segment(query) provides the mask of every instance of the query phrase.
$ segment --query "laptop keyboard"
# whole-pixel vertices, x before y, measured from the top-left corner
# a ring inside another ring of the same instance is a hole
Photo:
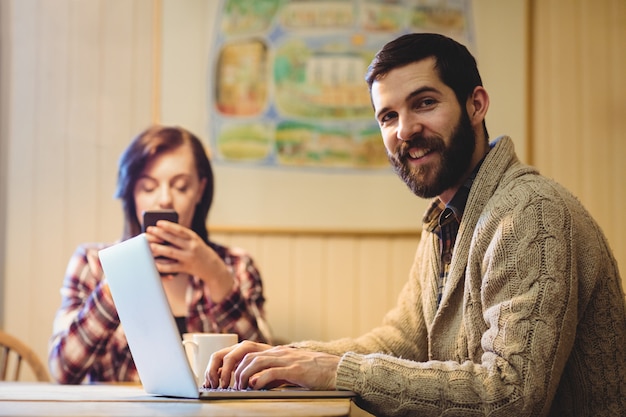
[[[200,387],[200,392],[238,392],[253,391],[253,389],[252,388],[248,388],[244,390],[240,390],[232,388],[233,387],[223,388],[216,388],[204,387]]]

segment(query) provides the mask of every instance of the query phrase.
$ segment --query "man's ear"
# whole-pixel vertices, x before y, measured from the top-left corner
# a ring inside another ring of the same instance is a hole
[[[467,110],[472,126],[478,126],[482,124],[486,116],[489,105],[489,97],[487,91],[481,86],[477,86],[474,90],[471,97],[467,100]]]

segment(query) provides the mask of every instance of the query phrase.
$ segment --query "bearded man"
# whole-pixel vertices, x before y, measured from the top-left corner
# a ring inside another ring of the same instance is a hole
[[[424,216],[423,229],[411,273],[394,309],[386,315],[381,325],[360,337],[324,342],[309,341],[276,347],[246,341],[214,354],[206,371],[206,386],[228,386],[233,370],[235,387],[259,389],[286,382],[313,389],[352,390],[358,394],[357,405],[378,416],[626,416],[626,311],[623,288],[616,263],[603,232],[573,194],[518,160],[511,138],[503,136],[489,144],[485,118],[490,102],[473,57],[463,45],[442,35],[421,33],[405,35],[385,45],[374,59],[366,75],[372,102],[390,162],[399,176],[417,196],[434,200]]]

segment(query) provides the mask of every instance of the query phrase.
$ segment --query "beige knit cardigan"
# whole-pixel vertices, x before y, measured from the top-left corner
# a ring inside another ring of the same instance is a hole
[[[576,198],[556,183],[539,175],[535,169],[519,163],[511,138],[501,137],[487,156],[473,184],[459,230],[450,271],[440,307],[436,304],[439,267],[437,238],[428,232],[422,232],[409,280],[399,296],[397,306],[387,314],[381,326],[356,339],[343,339],[331,342],[302,342],[293,345],[342,355],[337,374],[337,389],[355,390],[360,396],[357,404],[377,416],[589,416],[626,416],[626,307],[617,266],[602,232]]]

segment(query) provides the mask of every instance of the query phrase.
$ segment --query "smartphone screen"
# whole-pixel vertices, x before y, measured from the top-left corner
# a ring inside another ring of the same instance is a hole
[[[176,211],[171,209],[165,209],[163,210],[154,210],[144,211],[143,214],[142,232],[145,232],[148,226],[155,226],[157,221],[162,219],[177,223],[178,221],[178,215]]]
[[[173,222],[178,223],[178,215],[176,211],[171,209],[164,209],[162,210],[154,210],[144,211],[143,214],[142,232],[145,232],[148,226],[155,226],[158,220],[167,220]],[[155,259],[169,259],[161,256]],[[163,242],[162,245],[171,245],[167,242]]]

